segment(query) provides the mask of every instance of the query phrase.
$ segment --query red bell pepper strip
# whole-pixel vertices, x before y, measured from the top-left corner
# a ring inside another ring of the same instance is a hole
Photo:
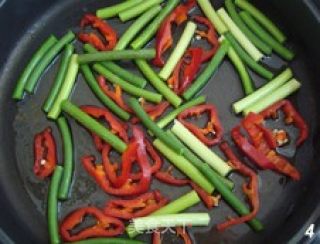
[[[280,109],[284,112],[286,125],[287,124],[292,124],[299,129],[299,136],[296,142],[296,146],[300,146],[307,138],[309,134],[309,130],[308,126],[302,117],[294,107],[290,101],[288,100],[283,100],[274,104],[266,109],[260,113],[264,119],[272,118],[277,117],[277,113]]]
[[[108,124],[114,134],[116,134],[122,139],[126,142],[128,142],[127,129],[127,125],[116,118],[110,111],[105,108],[101,108],[96,106],[89,105],[87,106],[81,106],[81,109],[88,114],[93,117],[97,119],[104,119]],[[92,134],[93,136],[94,142],[98,151],[102,151],[103,148],[105,144],[105,142],[103,142],[101,138],[94,134]]]
[[[124,224],[119,219],[105,215],[101,210],[94,207],[85,207],[76,210],[68,215],[62,222],[60,228],[60,232],[62,237],[64,241],[70,242],[83,240],[88,238],[97,237],[109,237],[118,235],[122,234],[125,228]],[[95,225],[91,225],[91,226],[80,231],[72,235],[72,230],[77,226],[83,222],[86,216],[90,216],[95,217],[96,221]]]
[[[112,185],[118,187],[126,181],[125,179],[139,180],[142,176],[141,172],[135,173],[131,172],[133,162],[137,161],[137,160],[134,154],[131,156],[126,154],[126,151],[122,156],[122,171],[120,176],[117,176],[118,164],[116,163],[111,163],[109,159],[109,154],[111,150],[111,146],[105,146],[102,151],[102,157],[103,163],[108,179],[111,181]],[[151,164],[150,169],[152,174],[159,171],[162,165],[162,159],[156,151],[150,142],[144,137],[143,139],[145,146],[147,154],[153,163]],[[132,153],[128,151],[128,153]]]
[[[259,128],[263,127],[263,123],[264,119],[263,119],[262,115],[255,114],[251,112],[242,122],[243,127],[247,130],[248,134],[254,145],[256,149],[263,153],[264,157],[271,162],[274,166],[274,170],[275,170],[288,176],[295,180],[300,180],[300,174],[298,170],[292,165],[285,158],[278,154],[275,150],[270,147],[270,142],[268,142],[268,136],[266,140],[265,133]]]
[[[181,238],[185,244],[192,244],[192,241],[185,227],[175,227],[175,231],[177,236]],[[152,244],[160,244],[162,243],[161,236],[161,230],[157,230],[159,229],[155,230],[154,230],[152,238]]]
[[[221,141],[223,134],[223,129],[218,116],[215,106],[208,104],[206,105],[201,105],[190,108],[186,110],[179,114],[178,119],[182,124],[186,127],[201,141],[208,146],[212,146],[217,144]],[[198,117],[202,114],[207,114],[208,118],[207,124],[204,128],[200,128],[192,123],[185,120],[194,116]]]
[[[150,192],[146,193],[134,199],[130,200],[112,200],[107,203],[104,209],[104,212],[106,215],[128,220],[134,218],[146,216],[164,206],[168,201],[168,199],[161,195],[161,193],[157,190]]]
[[[122,90],[120,86],[116,85],[114,86],[114,90],[111,89],[108,85],[105,78],[102,76],[98,76],[97,79],[99,85],[103,92],[109,97],[120,107],[129,113],[133,113],[132,109],[126,104],[122,96]],[[140,101],[142,101],[142,105],[144,109],[153,120],[155,120],[162,115],[165,111],[170,105],[167,101],[162,102],[156,105],[153,105],[145,104],[143,100]],[[138,123],[139,119],[137,117],[133,117],[131,120],[132,123]]]
[[[172,165],[171,167],[170,165],[166,171],[160,171],[156,173],[155,172],[155,177],[160,181],[171,185],[178,186],[183,186],[189,184],[189,180],[187,179],[180,179],[176,178],[172,173],[173,169]]]
[[[134,138],[128,146],[127,150],[123,153],[122,158],[122,162],[123,162],[121,175],[117,177],[114,177],[113,187],[110,182],[111,178],[106,174],[105,167],[108,167],[108,165],[95,165],[94,160],[96,159],[92,156],[87,156],[82,158],[82,162],[84,167],[87,171],[96,181],[101,188],[106,192],[113,195],[121,195],[126,196],[140,194],[146,192],[149,188],[151,181],[151,169],[150,165],[148,161],[148,157],[144,140],[144,136],[142,131],[140,131],[137,127],[133,127],[133,132]],[[135,161],[138,163],[141,173],[141,177],[137,180],[135,180],[130,177],[131,173],[132,165]],[[112,167],[111,170],[115,170]]]
[[[98,83],[102,91],[120,107],[124,110],[130,113],[132,113],[132,111],[130,107],[125,103],[123,98],[122,95],[122,90],[120,86],[119,85],[115,85],[113,90],[109,87],[104,76],[99,75],[97,78]]]
[[[102,151],[102,155],[103,165],[104,167],[108,178],[112,184],[113,186],[115,182],[116,182],[118,177],[116,173],[119,167],[120,166],[116,163],[111,163],[109,158],[109,154],[111,150],[111,147],[107,145],[106,147],[105,145]],[[162,159],[153,147],[151,143],[146,139],[145,141],[146,145],[146,149],[149,156],[153,162],[151,166],[151,174],[154,174],[159,171],[162,165]],[[141,177],[141,172],[133,173],[131,171],[129,178],[133,180],[139,180]]]
[[[200,69],[202,63],[203,49],[201,48],[196,47],[194,48],[189,48],[185,53],[183,57],[179,63],[177,65],[174,70],[172,75],[168,80],[168,85],[172,88],[175,93],[179,95],[183,93],[190,85],[194,79],[196,75]]]
[[[100,51],[112,50],[115,46],[117,42],[117,34],[113,28],[104,21],[94,15],[90,14],[85,14],[80,23],[80,26],[83,30],[86,26],[90,26],[98,31],[104,38],[104,40],[101,40],[97,34],[93,33],[85,33],[81,32],[78,36],[79,40],[85,43],[88,43],[92,45],[97,49]]]
[[[244,176],[249,178],[249,182],[244,183],[242,187],[244,193],[247,197],[250,205],[251,205],[252,211],[248,215],[236,218],[232,218],[224,223],[218,224],[216,228],[220,231],[223,231],[231,226],[243,223],[249,221],[255,217],[256,217],[260,207],[259,195],[258,186],[259,188],[258,181],[258,177],[255,172],[240,161],[226,142],[223,142],[220,146],[220,148],[229,160],[230,163],[233,167],[237,171]]]
[[[107,176],[105,171],[103,165],[95,163],[95,157],[93,156],[86,156],[82,157],[82,163],[85,169],[91,177],[95,179],[96,183],[100,186],[102,190],[109,194],[117,196],[131,196],[141,194],[145,192],[147,191],[140,185],[142,184],[137,185],[133,180],[128,180],[122,187],[118,188],[113,187]],[[133,144],[128,145],[135,146],[135,150],[137,147],[136,142],[135,145]]]
[[[195,47],[193,48],[189,48],[184,55],[183,60],[182,80],[179,84],[178,94],[180,94],[184,92],[192,82],[200,69],[201,65],[203,61],[204,53],[205,53],[202,48]]]
[[[268,141],[268,137],[264,136],[266,135],[265,131],[260,130],[263,126],[263,119],[261,115],[250,113],[242,122],[242,124],[247,131],[250,138],[252,142],[252,144],[241,134],[241,130],[240,126],[233,129],[231,133],[233,139],[236,144],[249,159],[250,159],[263,169],[267,169],[274,170],[278,172],[289,176],[295,180],[300,180],[300,174],[296,168],[292,165],[283,157],[277,154],[277,153],[273,148]]]
[[[232,138],[235,143],[239,148],[249,159],[257,164],[260,168],[265,169],[275,170],[275,166],[266,158],[264,154],[255,148],[249,141],[241,132],[241,128],[242,127],[238,126],[234,128],[233,128],[231,132]]]
[[[250,113],[246,118],[242,120],[242,126],[247,130],[249,134],[253,144],[255,147],[259,147],[262,141],[263,138],[267,144],[267,146],[273,149],[276,148],[277,144],[272,132],[272,131],[264,126],[264,119],[261,115],[253,113]]]
[[[194,7],[196,6],[196,1],[194,0],[188,0],[187,2],[179,5],[174,9],[170,15],[168,15],[162,23],[157,33],[156,38],[156,56],[153,61],[153,64],[159,67],[162,67],[165,63],[162,56],[172,45],[173,43],[172,32],[172,28],[173,24],[180,25],[187,20],[188,16],[188,12]]]
[[[183,240],[185,244],[192,244],[192,241],[185,227],[175,227],[176,234]]]
[[[162,243],[161,238],[161,232],[158,230],[154,230],[152,236],[152,244],[160,244]]]
[[[207,27],[207,31],[203,31],[197,30],[196,33],[203,38],[205,38],[211,46],[212,47],[208,50],[203,50],[202,58],[201,61],[202,63],[205,62],[209,61],[215,54],[217,51],[219,47],[219,43],[218,36],[214,27],[210,21],[206,18],[201,16],[193,16],[193,20],[198,23],[206,26]]]
[[[35,175],[41,179],[43,179],[51,175],[56,167],[57,161],[56,143],[52,134],[52,129],[49,127],[43,131],[35,135],[34,142],[34,163],[33,170]]]
[[[217,207],[221,198],[219,194],[218,196],[213,196],[209,194],[196,184],[191,181],[189,182],[192,187],[197,193],[205,205],[208,209],[212,209],[213,207]]]
[[[141,172],[141,178],[139,184],[144,191],[145,191],[149,188],[151,180],[151,169],[148,158],[144,135],[142,131],[135,126],[134,125],[133,130],[134,143],[137,143],[137,148],[133,147],[129,148],[132,150],[126,150],[122,156],[122,170],[120,175],[114,183],[115,187],[121,187],[128,179],[132,180],[130,177],[133,164],[136,160],[139,165]]]

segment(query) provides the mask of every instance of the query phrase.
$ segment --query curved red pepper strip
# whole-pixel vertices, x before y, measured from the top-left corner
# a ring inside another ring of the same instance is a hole
[[[213,207],[217,207],[219,203],[220,197],[221,196],[218,196],[216,197],[209,194],[196,184],[191,181],[190,180],[190,184],[192,187],[197,193],[201,199],[208,209],[212,209]]]
[[[172,75],[167,81],[168,86],[178,95],[179,91],[180,79],[180,75],[184,61],[182,58],[177,64],[172,74]]]
[[[164,65],[164,61],[162,55],[171,47],[173,43],[172,32],[172,25],[175,24],[178,26],[180,25],[187,20],[188,16],[188,12],[194,7],[196,6],[196,1],[194,0],[188,0],[187,3],[178,5],[172,12],[170,15],[168,15],[162,23],[157,33],[156,38],[156,56],[153,61],[154,66],[162,67]]]
[[[102,159],[104,168],[108,178],[109,179],[113,186],[118,186],[122,184],[123,184],[123,180],[122,180],[118,178],[122,175],[123,179],[128,178],[134,180],[139,180],[142,176],[141,172],[135,173],[131,172],[132,167],[132,163],[126,162],[123,161],[123,160],[127,160],[128,157],[123,156],[122,159],[122,165],[122,169],[127,168],[127,169],[122,172],[120,176],[117,176],[118,164],[116,163],[111,163],[109,159],[109,154],[111,150],[111,147],[107,145],[103,148],[102,153]],[[145,148],[146,146],[146,151],[152,162],[153,162],[151,166],[151,174],[153,174],[159,171],[162,165],[162,159],[149,141],[145,138],[144,137]],[[135,162],[136,160],[132,161]]]
[[[110,111],[105,108],[101,108],[96,106],[90,105],[85,105],[80,107],[82,111],[86,112],[89,115],[97,119],[103,119],[107,122],[111,129],[112,133],[116,134],[117,135],[126,142],[128,142],[127,127],[127,125],[115,117]],[[107,144],[100,138],[92,132],[94,142],[96,146],[98,151],[102,151],[103,147]]]
[[[254,145],[257,150],[261,152],[264,156],[264,158],[274,165],[273,169],[278,172],[286,175],[290,177],[294,180],[300,180],[300,174],[298,170],[294,166],[290,164],[290,162],[280,155],[271,147],[270,147],[268,142],[264,135],[265,135],[264,131],[261,132],[260,128],[264,125],[262,124],[264,120],[262,116],[256,114],[250,113],[242,122],[243,127],[247,130],[248,134]]]
[[[195,78],[200,69],[201,65],[202,64],[204,55],[206,55],[202,48],[199,48],[195,47],[193,48],[189,48],[184,55],[183,60],[182,80],[179,84],[178,94],[182,94],[190,85]]]
[[[129,113],[133,113],[132,109],[126,104],[122,96],[122,90],[120,86],[116,85],[114,86],[114,90],[111,89],[108,85],[105,78],[102,76],[98,76],[97,79],[99,85],[103,92],[115,102],[116,104]],[[166,101],[164,101],[156,105],[151,104],[153,105],[146,104],[142,99],[142,105],[144,109],[153,120],[155,120],[165,112],[165,110],[171,105]],[[134,124],[139,122],[139,120],[137,117],[133,117],[130,121]]]
[[[260,207],[259,195],[258,186],[258,177],[256,173],[239,160],[227,143],[223,142],[220,146],[220,148],[225,155],[229,160],[234,169],[244,176],[249,178],[249,182],[243,184],[242,188],[244,193],[247,197],[250,205],[251,205],[252,211],[248,215],[236,218],[232,218],[224,223],[216,225],[219,231],[223,231],[228,228],[234,225],[240,224],[251,220],[256,217]]]
[[[161,232],[158,230],[154,230],[152,236],[152,244],[160,244],[162,243],[161,238]]]
[[[147,149],[146,149],[144,136],[142,131],[140,131],[137,127],[133,127],[134,143],[138,143],[137,147],[129,147],[122,155],[122,162],[121,173],[118,177],[115,170],[116,170],[115,166],[110,163],[108,157],[109,150],[104,148],[103,153],[103,163],[108,177],[114,187],[119,188],[123,186],[128,180],[133,180],[131,176],[132,168],[134,163],[136,162],[139,164],[141,172],[138,178],[135,179],[141,180],[139,184],[144,183],[143,189],[149,187],[151,179],[151,169],[148,158],[147,153]]]
[[[176,234],[184,241],[184,244],[192,244],[192,241],[185,227],[184,228],[182,227],[175,227]]]
[[[217,33],[214,27],[210,21],[206,18],[201,16],[193,16],[193,20],[198,23],[206,26],[207,27],[207,31],[201,31],[197,30],[196,33],[203,38],[205,38],[211,46],[212,47],[208,50],[203,50],[202,58],[201,61],[202,63],[205,62],[209,61],[215,54],[217,51],[219,47],[219,42]]]
[[[156,190],[151,192],[146,193],[134,199],[130,200],[112,200],[107,203],[104,209],[104,212],[106,215],[128,220],[134,218],[146,216],[162,207],[168,203],[168,199],[161,195],[160,191]]]
[[[308,126],[305,121],[292,104],[289,100],[282,100],[265,109],[265,110],[260,113],[263,117],[265,119],[271,118],[276,116],[278,111],[282,109],[284,113],[285,117],[285,122],[288,124],[292,124],[299,129],[299,136],[296,142],[296,146],[300,146],[307,138],[309,134],[309,130]]]
[[[160,181],[167,184],[177,186],[181,186],[188,185],[189,183],[189,179],[179,179],[177,178],[172,174],[173,168],[172,166],[168,166],[170,167],[165,171],[159,171],[155,173],[155,177]]]
[[[267,159],[263,153],[258,150],[249,142],[247,138],[242,135],[240,126],[236,126],[238,127],[233,128],[231,132],[231,135],[233,140],[238,147],[248,158],[257,164],[260,168],[265,169],[275,170],[275,166]]]
[[[122,234],[125,228],[124,224],[119,219],[105,215],[101,210],[94,207],[85,207],[76,210],[69,214],[62,222],[60,228],[60,232],[62,237],[64,241],[72,242],[94,237],[110,237]],[[75,234],[71,232],[74,228],[83,222],[86,216],[93,216],[96,220],[96,224],[80,231]]]
[[[39,133],[35,135],[34,142],[34,163],[33,170],[35,175],[41,179],[43,179],[51,175],[53,172],[56,166],[57,162],[57,158],[56,145],[55,140],[52,134],[52,130],[51,127],[47,127],[46,129]]]
[[[190,184],[192,188],[196,191],[208,209],[210,209],[218,205],[219,199],[220,201],[220,196],[216,197],[211,195],[207,193],[200,187],[188,179],[179,179],[177,178],[172,174],[173,168],[171,165],[166,171],[160,171],[155,174],[155,177],[160,181],[167,184],[175,186],[184,186]]]
[[[272,131],[264,126],[264,119],[261,115],[253,113],[249,113],[246,118],[242,120],[242,126],[249,132],[250,130],[250,137],[254,146],[257,147],[261,144],[262,139],[265,139],[266,144],[267,142],[268,149],[270,148],[274,149],[277,147],[277,143],[274,136],[273,135]]]
[[[200,69],[202,62],[203,48],[199,48],[195,47],[197,48],[189,48],[185,53],[183,57],[176,66],[171,77],[167,80],[168,85],[172,88],[174,92],[178,95],[182,94],[189,86],[192,82]]]
[[[128,180],[122,187],[118,188],[113,187],[107,176],[105,171],[103,165],[95,163],[95,157],[93,156],[84,156],[81,160],[83,165],[85,169],[91,177],[95,179],[96,183],[100,186],[103,191],[109,194],[117,196],[131,196],[141,194],[146,192],[145,187],[142,186],[142,184],[138,184],[132,181],[133,180]],[[132,143],[128,145],[135,148],[136,149],[137,149],[137,145],[136,143]]]
[[[192,242],[191,238],[188,233],[185,227],[175,227],[175,231],[177,236],[179,237],[183,240],[184,244],[192,244]],[[154,230],[152,237],[152,244],[160,244],[162,243],[161,236],[161,231],[157,229],[158,230]]]
[[[223,134],[223,129],[216,110],[215,106],[208,104],[206,105],[201,105],[190,108],[186,110],[179,114],[178,119],[183,125],[187,128],[201,141],[208,146],[212,146],[217,144],[221,141]],[[194,116],[198,117],[202,114],[207,114],[208,118],[207,124],[205,128],[200,128],[192,123],[185,120],[186,119]],[[213,135],[212,138],[208,138],[208,135]]]
[[[133,112],[131,108],[125,103],[123,98],[122,95],[122,90],[120,86],[119,85],[115,85],[113,90],[109,87],[104,76],[99,75],[97,78],[98,83],[102,91],[120,107],[124,110],[130,113],[132,113]]]
[[[117,41],[117,34],[113,28],[101,19],[91,14],[85,14],[80,23],[80,27],[83,29],[85,27],[89,25],[98,30],[100,34],[104,37],[104,40],[101,40],[97,34],[93,33],[79,33],[78,37],[80,41],[84,42],[85,43],[89,43],[94,46],[94,47],[100,51],[112,50],[116,45]]]

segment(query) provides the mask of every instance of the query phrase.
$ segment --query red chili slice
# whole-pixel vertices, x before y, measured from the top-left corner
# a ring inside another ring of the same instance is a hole
[[[88,106],[81,106],[80,108],[85,112],[91,116],[97,119],[102,119],[106,121],[110,127],[112,133],[113,133],[117,135],[126,142],[128,142],[127,129],[127,125],[115,117],[110,111],[105,108],[101,108],[96,106],[90,105],[86,105]],[[93,133],[92,134],[95,144],[98,151],[102,151],[103,147],[107,144],[99,137]]]
[[[112,200],[107,203],[104,210],[104,213],[110,216],[116,217],[128,220],[134,218],[146,216],[164,206],[168,201],[168,199],[161,195],[161,193],[157,190],[150,192],[146,193],[134,199],[128,200]]]
[[[97,34],[93,33],[85,33],[81,32],[78,36],[79,40],[85,43],[89,43],[94,46],[94,47],[100,51],[112,50],[116,45],[117,41],[117,34],[113,28],[104,21],[94,15],[90,14],[85,14],[80,23],[80,26],[83,30],[86,26],[90,26],[95,29],[103,36],[104,40],[101,39]]]
[[[155,177],[160,181],[171,185],[178,186],[182,186],[190,184],[188,179],[179,179],[177,178],[172,174],[173,168],[172,166],[168,166],[170,167],[166,170],[164,171],[160,171],[156,173],[155,172]]]
[[[57,157],[56,144],[53,136],[51,127],[48,127],[43,131],[35,135],[34,142],[34,163],[33,170],[35,175],[41,179],[43,179],[51,175],[53,172],[56,166],[57,162]]]
[[[162,67],[165,63],[162,56],[172,45],[173,43],[172,32],[172,28],[173,24],[180,25],[187,20],[188,16],[188,12],[194,7],[196,6],[196,1],[194,0],[188,0],[187,2],[179,5],[168,15],[162,23],[157,33],[156,38],[156,56],[154,60],[153,59],[153,64],[159,67]]]
[[[201,105],[190,108],[179,114],[178,118],[181,123],[186,127],[201,141],[208,146],[212,146],[217,144],[221,141],[223,134],[223,129],[216,110],[215,106],[207,104],[209,105]],[[190,122],[186,121],[186,119],[194,116],[198,117],[202,114],[207,114],[208,118],[207,124],[204,128],[200,128],[196,125]]]
[[[285,117],[285,122],[288,124],[292,124],[299,129],[299,137],[296,142],[296,145],[299,146],[306,140],[309,134],[309,130],[308,126],[302,117],[294,107],[290,101],[288,100],[282,100],[265,109],[265,110],[260,113],[263,118],[266,119],[270,118],[275,117],[279,110],[283,110]]]
[[[252,211],[248,215],[236,218],[232,218],[224,223],[216,225],[219,231],[223,231],[228,228],[232,226],[246,222],[251,220],[256,217],[260,207],[259,195],[258,186],[258,178],[257,174],[238,159],[229,146],[225,141],[220,146],[220,148],[229,160],[234,169],[244,176],[249,178],[249,182],[244,183],[242,187],[244,193],[247,197],[250,205],[251,205]]]
[[[70,242],[83,240],[88,238],[97,237],[110,237],[122,234],[125,228],[124,224],[116,218],[105,215],[101,210],[94,207],[85,207],[76,210],[68,215],[62,222],[60,228],[60,232],[62,237],[64,241]],[[90,216],[95,217],[96,221],[95,225],[83,229],[74,234],[71,232],[75,227],[83,222],[86,216]]]

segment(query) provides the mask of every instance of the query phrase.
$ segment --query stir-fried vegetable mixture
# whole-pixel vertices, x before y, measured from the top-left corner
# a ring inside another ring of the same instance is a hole
[[[55,121],[62,137],[63,151],[62,161],[58,162],[55,138],[52,132],[55,128],[48,127],[34,136],[34,173],[40,181],[51,176],[48,197],[48,225],[51,243],[142,243],[131,239],[152,228],[154,243],[161,243],[161,228],[175,227],[175,232],[187,243],[193,242],[185,228],[196,226],[208,226],[211,220],[208,212],[219,206],[219,202],[223,200],[234,209],[238,217],[225,216],[226,222],[216,225],[219,232],[245,222],[255,231],[262,231],[264,227],[258,218],[260,205],[259,192],[259,170],[271,170],[289,177],[296,181],[303,177],[296,167],[277,149],[289,143],[290,137],[287,128],[271,129],[265,121],[278,118],[279,111],[283,112],[285,125],[293,125],[299,133],[295,144],[297,148],[308,138],[308,126],[292,103],[286,98],[299,89],[302,84],[294,78],[294,72],[289,67],[281,71],[272,70],[263,64],[263,57],[274,52],[287,61],[294,59],[294,52],[285,46],[286,36],[268,17],[246,0],[225,0],[225,7],[216,10],[209,0],[148,0],[128,0],[97,10],[96,14],[86,13],[80,21],[80,31],[76,34],[69,30],[60,39],[52,35],[47,38],[31,58],[21,75],[13,94],[13,99],[22,100],[24,93],[33,94],[40,77],[57,55],[61,53],[62,58],[53,84],[43,106],[43,110],[49,119]],[[225,59],[230,59],[239,75],[245,95],[231,106],[235,114],[243,114],[241,122],[230,131],[225,131],[216,106],[200,94]],[[87,173],[105,193],[116,197],[106,203],[103,209],[91,205],[76,209],[62,219],[58,218],[58,201],[67,201],[72,193],[73,172],[75,167],[83,167]],[[69,119],[74,119],[91,133],[95,147],[101,155],[101,163],[96,163],[96,158],[89,153],[81,156],[81,162],[75,163],[74,143],[69,125]],[[101,106],[86,105],[78,106],[70,101],[76,82],[81,74],[90,89],[101,102]],[[189,186],[194,190],[176,199],[169,199],[164,192],[150,188],[153,180],[176,187]],[[248,206],[233,192],[234,184],[228,177],[234,171],[247,178],[242,187],[243,192],[248,202]],[[118,17],[123,22],[134,20],[121,35],[106,19]],[[202,213],[185,213],[184,211],[202,201],[208,210]],[[137,75],[117,61],[133,62],[143,75]],[[265,84],[258,89],[249,69],[265,79]],[[186,24],[178,42],[174,43],[173,28],[182,28],[182,24]],[[72,43],[76,37],[83,45],[83,53],[77,53]],[[79,230],[78,226],[87,220],[90,215],[95,222]],[[219,145],[225,159],[212,151],[212,147]],[[208,49],[196,44],[199,38],[208,43]],[[120,155],[116,161],[110,156],[114,149]],[[236,148],[247,158],[240,161]],[[230,132],[233,145],[224,140]],[[205,117],[205,126],[199,126],[200,117]],[[195,7],[203,11],[203,15],[194,14]],[[164,158],[170,163],[169,168],[163,164]],[[177,169],[184,177],[174,176]],[[255,170],[246,162],[257,164]],[[114,237],[126,233],[128,237]],[[123,98],[123,93],[128,95],[129,99]],[[155,42],[148,44],[154,38]]]

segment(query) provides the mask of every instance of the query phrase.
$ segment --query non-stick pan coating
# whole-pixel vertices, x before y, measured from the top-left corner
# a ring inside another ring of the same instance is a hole
[[[8,32],[8,39],[2,35],[2,40],[15,43],[1,45],[1,49],[8,53],[8,60],[1,56],[0,97],[1,110],[0,123],[0,132],[1,146],[0,150],[1,176],[1,204],[7,213],[2,213],[6,220],[1,219],[1,225],[17,243],[45,243],[48,239],[46,221],[46,198],[48,181],[38,181],[32,173],[33,157],[32,143],[34,134],[51,125],[54,129],[59,151],[61,146],[59,133],[53,122],[48,122],[41,108],[57,69],[58,58],[41,79],[40,84],[35,95],[30,96],[17,104],[12,101],[11,94],[16,81],[21,71],[36,48],[49,34],[53,33],[60,36],[70,29],[77,31],[80,18],[84,13],[94,11],[97,7],[115,3],[117,1],[61,1],[57,3],[46,3],[51,8],[40,6],[43,1],[33,0],[28,7],[35,6],[43,13],[35,13],[39,18],[28,17],[25,23],[20,23],[24,30],[13,30],[19,37],[13,36]],[[308,206],[309,212],[304,211],[305,204],[319,201],[319,191],[314,194],[313,189],[320,180],[316,176],[319,168],[316,152],[319,146],[315,136],[318,124],[317,111],[320,102],[314,91],[317,84],[315,73],[308,65],[308,59],[304,48],[295,43],[295,36],[290,36],[290,46],[297,52],[297,58],[290,64],[295,74],[296,78],[302,82],[302,89],[291,98],[310,126],[310,136],[306,143],[300,148],[292,160],[303,176],[301,181],[294,182],[275,173],[259,171],[261,200],[261,209],[258,216],[265,225],[265,231],[257,235],[245,225],[241,225],[221,233],[214,230],[214,225],[223,221],[228,216],[234,216],[234,212],[222,201],[220,207],[210,212],[213,220],[209,228],[192,228],[197,243],[273,243],[290,239],[294,233],[304,225],[310,214],[314,211],[316,204]],[[70,118],[75,147],[75,158],[76,168],[73,186],[70,199],[61,205],[60,217],[64,216],[75,208],[92,204],[102,208],[109,197],[103,193],[81,166],[80,157],[86,154],[95,153],[91,138],[88,132]],[[225,60],[204,91],[209,101],[217,106],[219,114],[226,131],[228,131],[239,122],[240,118],[231,113],[230,105],[243,96],[241,86],[238,77],[229,61]],[[71,101],[78,105],[87,104],[99,104],[79,74],[79,78]],[[167,196],[173,200],[189,190],[188,188],[174,188],[155,182],[153,187],[159,189]],[[274,70],[281,70],[283,62],[276,58],[265,60]],[[116,29],[119,34],[128,26],[121,24],[119,20],[109,21]],[[231,176],[239,187],[243,179],[236,175]],[[205,209],[201,204],[188,210],[191,211],[204,211]],[[176,238],[172,235],[166,239],[166,243],[178,243]],[[256,85],[264,84],[261,79],[253,75]],[[130,69],[135,69],[134,65],[129,63],[123,64]],[[266,12],[279,17],[267,7]],[[216,8],[222,1],[214,1]],[[18,8],[10,11],[24,11]],[[146,241],[150,237],[140,237]],[[292,149],[286,152],[292,155]],[[229,140],[228,132],[225,139]],[[5,29],[10,32],[10,27]],[[20,15],[25,16],[26,12]],[[236,191],[240,193],[238,187]]]

